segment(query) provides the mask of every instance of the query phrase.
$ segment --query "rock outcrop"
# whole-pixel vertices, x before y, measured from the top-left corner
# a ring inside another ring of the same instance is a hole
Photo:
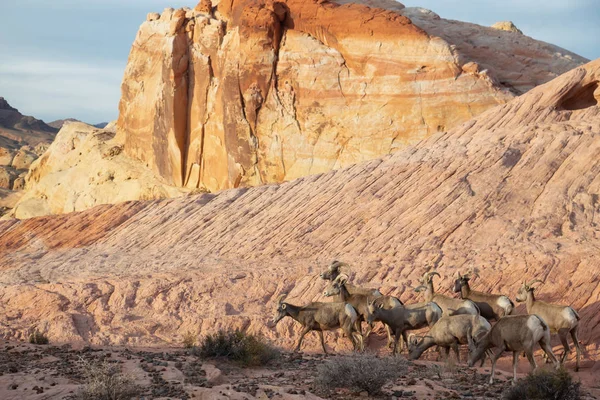
[[[317,274],[335,257],[350,263],[353,282],[396,295],[408,302],[416,300],[413,288],[427,268],[434,267],[442,274],[438,290],[449,294],[454,272],[477,265],[481,277],[472,281],[474,289],[515,295],[523,279],[544,279],[537,297],[574,306],[582,317],[580,337],[587,350],[586,359],[598,360],[600,340],[600,237],[597,225],[600,212],[600,59],[491,110],[446,133],[442,132],[390,156],[342,169],[289,182],[174,199],[100,206],[81,213],[0,222],[0,336],[21,339],[32,326],[47,332],[52,341],[84,341],[93,343],[176,344],[187,331],[205,334],[220,328],[240,327],[263,334],[281,346],[290,346],[297,338],[298,326],[284,320],[274,329],[269,323],[277,296],[286,291],[290,302],[300,304],[320,299],[324,284]],[[328,343],[339,349],[348,345],[334,333],[328,333]],[[318,339],[308,334],[307,349],[318,349]]]
[[[284,181],[311,174],[322,173],[393,152],[436,133],[447,130],[582,63],[584,59],[559,48],[527,38],[514,39],[509,32],[441,19],[427,10],[408,8],[397,2],[384,0],[339,1],[342,5],[326,1],[287,0],[279,3],[265,0],[236,0],[228,2],[203,1],[194,9],[181,9],[149,14],[135,38],[123,80],[118,131],[126,154],[143,162],[171,186],[216,190]]]
[[[497,22],[491,26],[492,28],[505,31],[523,34],[521,30],[516,27],[512,21],[499,21],[501,22]]]
[[[24,218],[50,214],[58,214],[84,210],[102,204],[144,199],[155,199],[180,196],[188,192],[184,189],[171,187],[158,180],[148,168],[126,156],[122,151],[123,145],[115,139],[114,126],[101,129],[79,122],[68,122],[61,130],[52,144],[44,154],[32,164],[28,174],[20,179],[13,177],[14,185],[25,186],[25,192],[9,214],[11,217]],[[21,166],[25,167],[29,159],[23,154]],[[18,152],[14,157],[13,166],[18,159]]]
[[[0,191],[0,217],[14,206],[15,202],[20,196],[12,192],[24,189],[24,178],[32,162],[40,156],[47,148],[54,138],[58,130],[33,117],[23,115],[15,108],[11,106],[6,99],[0,96],[0,189],[7,189]]]

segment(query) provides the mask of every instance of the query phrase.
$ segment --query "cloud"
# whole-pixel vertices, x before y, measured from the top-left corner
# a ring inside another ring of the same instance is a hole
[[[0,65],[0,94],[23,113],[47,120],[72,117],[93,123],[115,119],[120,95],[120,83],[122,78],[124,66],[115,64],[99,64],[38,59],[25,60],[16,58],[7,58]]]

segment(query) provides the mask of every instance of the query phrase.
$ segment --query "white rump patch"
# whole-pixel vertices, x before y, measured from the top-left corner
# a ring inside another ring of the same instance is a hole
[[[576,315],[574,311],[571,307],[566,307],[562,310],[561,314],[564,319],[569,322],[570,326],[573,327],[577,325],[578,324],[578,320]]]
[[[505,315],[509,315],[511,314],[513,310],[513,306],[509,298],[505,296],[502,296],[498,298],[497,302],[498,306],[505,310]]]
[[[492,327],[490,323],[485,318],[480,316],[479,318],[480,326],[487,331],[490,331]]]
[[[543,325],[540,320],[542,318],[536,315],[530,315],[528,319],[527,320],[527,327],[531,332],[534,339],[534,343],[541,339],[544,335],[544,325]]]
[[[357,322],[355,321],[359,318],[358,317],[356,310],[349,304],[346,304],[345,307],[345,312],[347,316],[351,318],[352,323]]]
[[[467,311],[467,314],[472,315],[480,315],[480,311],[478,307],[473,301],[469,300],[466,300],[462,303],[461,308]]]

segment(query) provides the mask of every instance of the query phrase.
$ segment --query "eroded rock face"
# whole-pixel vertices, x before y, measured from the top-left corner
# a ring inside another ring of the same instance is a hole
[[[167,10],[159,17],[153,15],[141,26],[132,49],[123,82],[118,131],[128,155],[143,162],[171,185],[215,190],[282,181],[339,168],[390,153],[438,132],[445,131],[514,96],[515,87],[525,91],[581,63],[581,58],[554,62],[552,53],[533,40],[519,46],[531,49],[523,61],[530,65],[520,76],[496,73],[508,63],[488,50],[485,56],[475,56],[484,45],[462,45],[469,35],[456,33],[466,24],[456,27],[451,35],[438,34],[452,23],[426,13],[414,17],[414,10],[393,1],[364,1],[366,5],[388,9],[369,8],[361,4],[338,4],[325,1],[288,0],[284,2],[253,0],[237,0],[229,2],[202,1],[194,10]],[[478,27],[481,41],[498,42],[496,29]],[[463,65],[475,61],[482,66],[478,73],[464,72]],[[514,47],[514,41],[507,41],[504,48]]]
[[[599,227],[600,115],[595,86],[600,82],[600,59],[575,70],[504,105],[495,108],[446,133],[441,133],[394,154],[347,168],[284,183],[152,202],[130,202],[66,215],[0,222],[0,337],[23,338],[34,325],[50,335],[50,341],[86,341],[99,344],[180,344],[186,331],[208,334],[220,328],[244,328],[289,348],[298,339],[299,325],[285,319],[275,328],[270,324],[277,296],[286,292],[292,305],[325,300],[319,274],[334,258],[348,262],[353,282],[397,296],[407,303],[418,301],[413,289],[427,269],[435,266],[442,276],[435,287],[450,296],[455,271],[478,266],[481,277],[472,281],[473,289],[506,294],[514,299],[522,280],[538,278],[546,282],[538,291],[539,299],[571,305],[582,315],[580,338],[590,360],[598,360],[600,339]],[[326,334],[330,348],[349,350],[347,340],[334,333]],[[319,351],[317,335],[306,335],[306,349]],[[521,304],[515,312],[525,312]]]
[[[40,158],[33,162],[27,176],[14,177],[11,183],[14,190],[25,188],[25,192],[9,215],[18,218],[28,218],[41,215],[65,213],[84,210],[102,204],[135,200],[174,197],[185,194],[185,190],[171,187],[159,181],[149,169],[132,160],[122,153],[122,144],[114,139],[115,134],[110,125],[104,130],[79,122],[71,122],[63,127],[52,144]],[[20,153],[28,153],[24,149],[15,156],[14,166]]]

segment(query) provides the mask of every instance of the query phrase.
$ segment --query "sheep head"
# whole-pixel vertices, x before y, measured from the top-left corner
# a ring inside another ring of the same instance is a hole
[[[346,274],[339,274],[333,281],[324,291],[323,294],[325,297],[329,297],[340,294],[343,286],[344,286],[349,278],[350,277]]]
[[[335,260],[329,265],[329,266],[326,271],[320,274],[320,277],[324,280],[334,280],[338,277],[341,272],[341,268],[343,267],[347,267],[349,265],[345,263]]]
[[[282,294],[276,298],[276,307],[273,319],[273,323],[276,325],[282,319],[287,315],[287,304],[283,302],[287,296],[287,294]]]
[[[427,284],[432,282],[433,280],[433,276],[437,276],[436,275],[441,278],[441,276],[438,272],[434,271],[430,271],[432,272],[425,272],[422,278],[423,284]]]
[[[535,279],[528,283],[524,280],[517,294],[516,299],[517,302],[525,302],[527,299],[529,292],[532,292],[536,289],[532,286],[536,283],[544,283],[543,281],[538,279]]]
[[[373,300],[368,300],[367,303],[367,308],[368,314],[367,321],[370,325],[371,324],[375,321],[379,320],[380,312],[380,310],[384,308],[384,304],[382,300],[382,298],[373,298]]]

